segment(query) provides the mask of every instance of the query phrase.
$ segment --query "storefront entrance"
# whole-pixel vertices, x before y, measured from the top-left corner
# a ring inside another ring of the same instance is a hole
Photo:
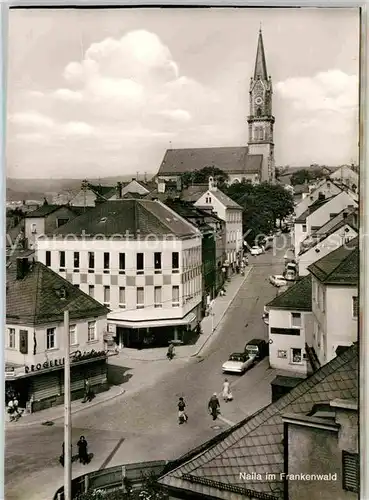
[[[121,348],[125,347],[138,349],[160,347],[167,347],[172,340],[177,340],[185,343],[189,332],[187,325],[175,326],[177,327],[170,326],[166,327],[146,328],[136,328],[138,329],[119,327],[116,328],[116,343]]]

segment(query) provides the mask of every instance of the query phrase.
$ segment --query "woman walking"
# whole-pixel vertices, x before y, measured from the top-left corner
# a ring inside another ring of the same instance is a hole
[[[88,456],[88,452],[87,450],[88,444],[84,436],[81,436],[78,442],[77,441],[78,453],[78,457],[80,462],[84,465],[88,463],[89,461]]]
[[[227,378],[224,382],[223,385],[223,389],[222,396],[224,401],[227,402],[232,400],[233,398],[232,394],[230,390],[230,384]]]

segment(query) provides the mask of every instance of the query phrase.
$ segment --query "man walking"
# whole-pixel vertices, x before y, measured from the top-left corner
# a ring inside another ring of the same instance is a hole
[[[217,393],[214,393],[212,397],[210,399],[208,405],[208,409],[213,418],[213,420],[216,420],[219,412],[220,412],[220,404],[217,395]]]
[[[185,422],[187,422],[188,418],[186,412],[185,414],[185,409],[186,405],[182,396],[179,398],[178,407],[178,414],[179,424],[181,424]]]

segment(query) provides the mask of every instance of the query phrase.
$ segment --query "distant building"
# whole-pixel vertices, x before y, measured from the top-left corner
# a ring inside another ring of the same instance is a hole
[[[294,211],[296,218],[300,217],[312,204],[320,199],[324,196],[324,198],[329,198],[338,194],[343,191],[342,187],[338,186],[334,182],[330,180],[324,179],[318,183],[306,184],[302,185],[304,188],[303,192],[307,196],[303,196],[301,201],[297,204]],[[296,191],[297,186],[295,186]]]
[[[6,389],[19,394],[20,407],[26,407],[31,411],[37,411],[63,402],[65,337],[63,318],[64,310],[68,309],[70,317],[70,334],[71,342],[70,349],[72,362],[71,377],[71,391],[73,399],[81,397],[84,391],[84,380],[89,380],[91,388],[96,392],[107,388],[107,376],[106,355],[104,347],[104,335],[107,330],[107,308],[85,294],[47,267],[26,257],[8,261],[6,283],[5,373]]]
[[[285,500],[309,500],[321,498],[325,500],[351,500],[358,498],[360,463],[358,437],[358,371],[359,359],[358,346],[354,345],[323,368],[301,382],[286,395],[201,445],[169,464],[164,474],[158,481],[172,499],[207,499],[240,500],[244,499]],[[292,477],[292,474],[310,474],[319,476]]]
[[[107,199],[111,201],[125,198],[128,195],[138,195],[142,197],[149,194],[155,187],[155,183],[150,184],[140,181],[136,180],[136,178],[132,178],[131,182],[118,182],[114,193],[113,191],[109,194]]]
[[[80,191],[69,201],[69,205],[79,207],[94,207],[96,204],[106,202],[115,192],[116,188],[112,186],[107,186],[95,185],[91,184],[85,179],[82,183]]]
[[[81,216],[58,229],[50,238],[46,237],[37,241],[37,259],[111,309],[108,319],[110,329],[120,346],[139,347],[150,345],[168,345],[168,340],[184,340],[201,318],[202,288],[202,240],[200,231],[160,201],[123,199],[99,204]]]
[[[274,124],[275,120],[272,110],[272,81],[267,72],[265,53],[262,33],[260,29],[254,71],[250,83],[249,94],[250,98],[249,105],[249,114],[247,118],[249,139],[248,146],[238,147],[219,147],[205,148],[171,149],[167,150],[157,175],[159,179],[175,180],[184,173],[202,169],[208,166],[213,166],[222,170],[228,174],[230,183],[240,182],[244,179],[256,183],[263,181],[273,182],[275,178],[274,139]]]
[[[349,346],[358,339],[359,298],[358,294],[359,272],[359,258],[358,237],[347,243],[310,265],[308,269],[312,276],[312,308],[314,320],[314,329],[312,343],[307,346],[312,365],[316,368],[325,364],[335,358],[337,349]]]
[[[356,166],[341,165],[343,166],[338,167],[335,171],[330,174],[330,179],[335,181],[344,186],[346,186],[354,192],[358,192],[359,186],[359,174],[355,167]]]

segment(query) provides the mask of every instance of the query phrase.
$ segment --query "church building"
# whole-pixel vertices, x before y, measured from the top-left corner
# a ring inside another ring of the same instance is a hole
[[[188,148],[182,149],[167,149],[157,175],[158,180],[167,181],[175,181],[185,172],[197,171],[209,166],[221,169],[228,174],[230,183],[240,182],[244,179],[256,183],[266,181],[272,183],[275,179],[274,142],[274,125],[275,119],[272,113],[272,81],[267,71],[262,31],[260,29],[259,33],[254,73],[250,80],[249,99],[249,116],[247,117],[249,138],[248,146],[230,147]]]

